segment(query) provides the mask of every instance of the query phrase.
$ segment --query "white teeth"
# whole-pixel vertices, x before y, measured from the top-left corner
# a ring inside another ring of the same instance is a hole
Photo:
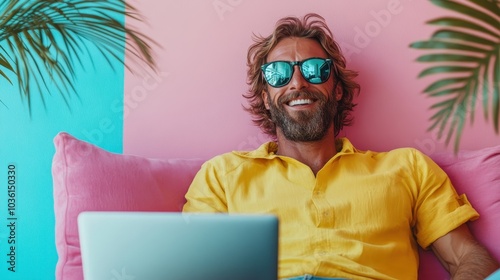
[[[302,105],[311,104],[313,101],[309,99],[296,99],[298,100],[294,100],[290,101],[288,105],[291,106]]]

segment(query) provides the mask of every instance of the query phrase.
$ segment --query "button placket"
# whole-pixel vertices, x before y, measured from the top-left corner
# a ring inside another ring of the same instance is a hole
[[[333,218],[331,206],[325,196],[324,185],[318,184],[317,180],[312,196],[312,199],[317,211],[317,218],[316,216],[317,221],[316,223],[318,227],[329,227],[333,226]]]

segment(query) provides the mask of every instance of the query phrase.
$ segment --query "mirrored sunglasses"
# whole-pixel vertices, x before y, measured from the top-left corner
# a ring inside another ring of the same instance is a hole
[[[326,82],[330,75],[332,64],[332,59],[315,58],[309,58],[302,61],[274,61],[261,66],[265,79],[270,86],[277,88],[287,85],[290,81],[294,73],[295,65],[298,65],[302,75],[306,81],[312,84],[320,84]]]

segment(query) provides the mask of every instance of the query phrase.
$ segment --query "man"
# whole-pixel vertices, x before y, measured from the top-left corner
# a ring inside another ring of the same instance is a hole
[[[311,275],[317,277],[308,279],[336,279],[331,277],[358,279],[416,279],[418,267],[417,243],[424,248],[431,248],[455,279],[483,279],[499,266],[475,240],[464,223],[479,217],[464,196],[458,196],[445,173],[426,156],[413,149],[399,149],[385,153],[356,150],[347,139],[336,139],[339,131],[351,122],[350,113],[354,108],[353,99],[360,86],[352,79],[358,74],[347,69],[345,60],[322,17],[310,13],[302,19],[289,17],[279,20],[273,33],[267,37],[257,37],[248,54],[249,104],[248,111],[253,114],[255,123],[276,140],[265,144],[255,151],[228,153],[211,159],[202,166],[186,195],[187,201],[183,211],[196,212],[263,213],[277,215],[280,221],[279,277],[287,279],[305,279]]]

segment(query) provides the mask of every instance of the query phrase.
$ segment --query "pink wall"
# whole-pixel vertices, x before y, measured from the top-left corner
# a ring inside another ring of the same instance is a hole
[[[148,26],[140,26],[163,47],[156,50],[160,73],[156,75],[134,76],[127,73],[125,85],[124,153],[155,157],[208,157],[235,149],[252,149],[267,139],[252,124],[249,115],[241,109],[246,100],[241,96],[246,90],[246,54],[253,33],[268,35],[278,18],[289,15],[301,16],[308,12],[315,12],[324,16],[348,57],[348,66],[360,72],[358,80],[362,87],[355,115],[355,125],[340,134],[348,137],[361,149],[385,150],[405,146],[416,147],[427,153],[446,150],[452,152],[452,146],[447,147],[432,133],[426,132],[432,112],[427,109],[434,102],[420,92],[433,80],[416,78],[425,65],[414,62],[422,52],[408,47],[410,43],[428,38],[435,29],[424,22],[451,12],[436,7],[427,1],[401,0],[317,0],[313,1],[223,0],[184,1],[129,0],[139,8],[148,21]],[[474,149],[500,144],[500,137],[493,132],[491,123],[485,123],[479,110],[473,126],[467,125],[462,138],[461,149]]]

